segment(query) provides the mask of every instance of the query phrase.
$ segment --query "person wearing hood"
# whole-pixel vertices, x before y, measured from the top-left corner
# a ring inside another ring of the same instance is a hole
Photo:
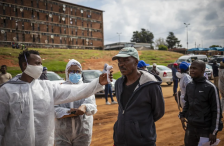
[[[221,101],[222,107],[222,112],[224,112],[224,58],[221,63],[220,61],[219,75],[219,89],[222,97]]]
[[[107,84],[106,86],[105,84],[105,95],[106,105],[114,104],[118,104],[116,103],[118,102],[114,101],[111,87],[111,84]],[[105,63],[104,68],[102,72],[103,73],[107,73],[107,68],[108,64],[106,64]],[[111,104],[108,100],[108,92],[110,94],[111,102]]]
[[[144,70],[148,71],[147,69],[147,65],[148,66],[151,64],[147,64],[142,60],[140,60],[138,63],[137,67],[142,70]]]
[[[32,50],[25,50],[19,54],[18,58],[20,67],[23,74],[15,77],[9,81],[0,86],[0,146],[53,146],[54,144],[55,115],[54,105],[68,103],[86,98],[102,90],[103,90],[104,85],[108,83],[107,78],[107,74],[103,74],[98,78],[94,80],[90,83],[84,84],[80,84],[79,86],[73,85],[68,86],[63,84],[61,85],[57,83],[51,82],[48,80],[38,80],[43,70],[42,61],[38,51]],[[109,76],[112,81],[112,70],[109,75]]]
[[[179,79],[180,77],[180,82],[179,84],[181,93],[180,98],[180,102],[182,109],[184,106],[185,102],[184,97],[186,93],[186,88],[187,84],[191,82],[192,80],[189,74],[188,75],[189,67],[190,64],[186,62],[182,62],[181,64],[180,62],[179,69],[180,67],[180,72],[176,72],[176,75]]]
[[[115,89],[117,100],[119,105],[118,112],[118,116],[117,120],[114,125],[114,133],[113,137],[115,146],[155,146],[156,138],[156,131],[155,122],[159,120],[163,116],[165,112],[165,108],[163,96],[161,86],[161,79],[146,71],[136,69],[137,68],[139,57],[138,53],[136,49],[132,47],[127,47],[122,49],[117,55],[112,58],[112,60],[118,60],[118,66],[123,76],[117,80],[115,84]]]
[[[68,103],[56,105],[55,108],[56,119],[55,130],[55,146],[89,146],[91,142],[92,135],[93,119],[93,115],[97,112],[97,108],[94,95],[90,96],[90,97],[76,101]],[[70,60],[66,66],[65,72],[66,76],[66,81],[67,82],[61,83],[69,86],[70,85],[74,85],[78,86],[82,84],[83,84],[82,77],[82,68],[81,64],[77,61],[73,59],[71,60]]]

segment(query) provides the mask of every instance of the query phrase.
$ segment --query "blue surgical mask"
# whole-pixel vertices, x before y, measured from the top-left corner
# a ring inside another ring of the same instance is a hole
[[[69,76],[69,80],[73,83],[77,84],[80,80],[81,78],[81,74],[74,73],[70,73]]]

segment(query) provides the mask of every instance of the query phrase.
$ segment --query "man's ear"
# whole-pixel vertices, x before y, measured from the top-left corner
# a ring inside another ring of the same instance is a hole
[[[22,62],[22,71],[24,71],[26,69],[27,65],[27,63],[26,62]]]

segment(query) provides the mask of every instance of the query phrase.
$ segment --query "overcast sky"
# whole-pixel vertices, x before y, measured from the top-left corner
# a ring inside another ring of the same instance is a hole
[[[104,34],[105,44],[118,42],[119,40],[117,33],[121,33],[121,42],[130,42],[133,32],[142,28],[148,29],[149,31],[153,32],[154,36],[154,41],[159,37],[165,38],[168,36],[168,32],[172,31],[179,40],[181,40],[182,47],[187,47],[186,43],[187,41],[187,32],[184,23],[190,23],[188,30],[189,48],[195,47],[195,43],[201,47],[208,47],[213,44],[218,45],[224,46],[224,0],[62,0],[69,2],[86,6],[98,9],[105,11],[104,14]]]

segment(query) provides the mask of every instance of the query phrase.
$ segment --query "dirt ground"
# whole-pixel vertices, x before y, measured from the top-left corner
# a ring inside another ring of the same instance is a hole
[[[164,84],[162,84],[163,96],[164,96],[165,104],[165,114],[157,123],[156,121],[157,141],[157,146],[184,146],[184,131],[182,128],[181,123],[177,115],[178,115],[179,112],[175,101],[173,96],[172,95],[172,87],[174,86],[168,86]],[[113,146],[113,126],[117,118],[118,105],[105,105],[105,101],[103,97],[96,97],[96,101],[98,108],[98,112],[94,115],[94,119],[93,134],[91,146]],[[219,132],[217,137],[221,140],[219,146],[224,146],[224,130],[221,132]]]

